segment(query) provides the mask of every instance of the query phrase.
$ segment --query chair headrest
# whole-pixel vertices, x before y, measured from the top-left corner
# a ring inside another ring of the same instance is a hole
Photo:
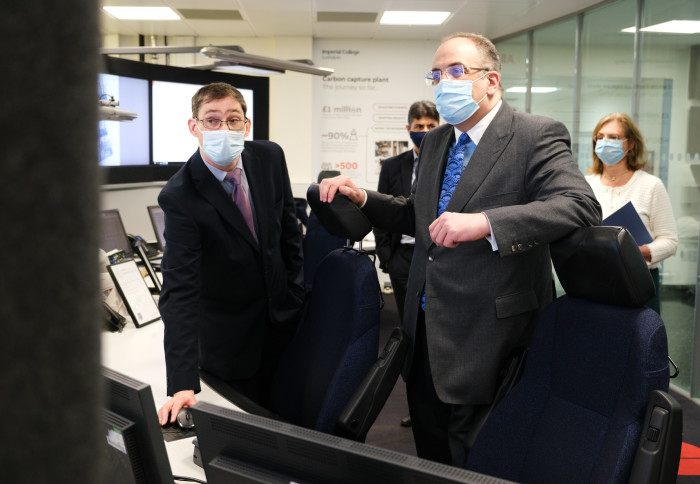
[[[576,229],[569,235],[550,245],[551,256],[559,279],[568,296],[607,304],[632,307],[642,307],[655,293],[655,287],[646,263],[632,235],[624,227],[604,226],[595,226]]]
[[[319,187],[318,184],[311,184],[307,191],[307,199],[312,210],[316,215],[323,226],[330,234],[354,241],[360,241],[371,231],[372,227],[371,223],[356,205],[348,198],[338,192],[331,203],[325,203],[320,201]]]

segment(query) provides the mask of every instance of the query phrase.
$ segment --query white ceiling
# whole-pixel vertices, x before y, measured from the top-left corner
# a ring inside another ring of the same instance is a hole
[[[122,0],[102,0],[102,6],[168,6],[174,9],[237,10],[243,20],[211,20],[185,19],[178,21],[145,22],[141,21],[118,21],[103,12],[101,18],[103,34],[214,37],[272,37],[295,36],[318,38],[336,38],[438,40],[445,36],[458,31],[475,32],[496,39],[576,13],[609,0],[375,0]],[[439,26],[388,26],[378,24],[384,10],[424,10],[449,11],[453,13],[444,24]],[[368,22],[317,22],[317,12],[353,12],[376,13],[376,20]]]

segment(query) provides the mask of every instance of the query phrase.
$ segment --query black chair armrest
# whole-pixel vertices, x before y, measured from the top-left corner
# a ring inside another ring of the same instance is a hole
[[[402,329],[397,326],[393,331],[377,361],[370,370],[342,412],[336,425],[337,435],[359,442],[364,442],[367,434],[394,387],[403,366],[408,348],[408,338]]]
[[[651,392],[641,437],[628,482],[632,484],[670,484],[676,482],[680,457],[682,438],[682,407],[671,395],[660,390],[655,390]]]

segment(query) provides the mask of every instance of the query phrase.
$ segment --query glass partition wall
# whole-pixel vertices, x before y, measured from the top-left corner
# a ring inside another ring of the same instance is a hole
[[[698,240],[700,226],[700,2],[693,0],[617,0],[568,18],[495,42],[503,58],[504,99],[519,110],[553,117],[566,125],[572,135],[572,149],[580,169],[585,175],[592,162],[591,134],[598,120],[609,112],[622,111],[633,117],[644,135],[649,155],[648,171],[663,180],[670,197],[678,229],[679,241],[676,255],[664,261],[660,269],[661,285],[661,315],[667,327],[670,355],[680,369],[680,375],[671,382],[676,389],[695,398],[700,398],[700,336],[698,314]]]

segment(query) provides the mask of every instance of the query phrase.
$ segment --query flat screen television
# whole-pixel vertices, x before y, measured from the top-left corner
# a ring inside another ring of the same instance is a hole
[[[194,421],[201,458],[208,484],[227,484],[231,482],[283,483],[296,482],[310,484],[365,484],[382,483],[447,484],[462,483],[477,484],[502,484],[508,481],[349,440],[259,416],[221,407],[200,401],[192,407]]]
[[[107,184],[135,183],[168,180],[195,151],[197,147],[196,139],[187,131],[187,119],[191,117],[191,97],[198,88],[205,84],[213,82],[227,82],[241,91],[248,105],[247,115],[252,121],[253,130],[249,139],[269,140],[269,79],[265,77],[247,76],[190,68],[167,66],[129,60],[102,54],[98,84],[101,96],[109,95],[119,102],[119,108],[136,113],[137,117],[131,121],[119,121],[105,120],[99,122],[98,143],[103,182]]]
[[[163,438],[150,385],[138,381],[103,366],[103,374],[106,387],[106,395],[105,410],[110,411],[104,415],[107,426],[106,444],[110,453],[114,453],[123,442],[124,450],[129,452],[129,460],[112,458],[111,462],[132,466],[131,473],[125,472],[125,475],[133,476],[136,484],[173,484],[174,480]],[[115,433],[122,429],[128,430],[129,435],[125,435],[122,443]]]

